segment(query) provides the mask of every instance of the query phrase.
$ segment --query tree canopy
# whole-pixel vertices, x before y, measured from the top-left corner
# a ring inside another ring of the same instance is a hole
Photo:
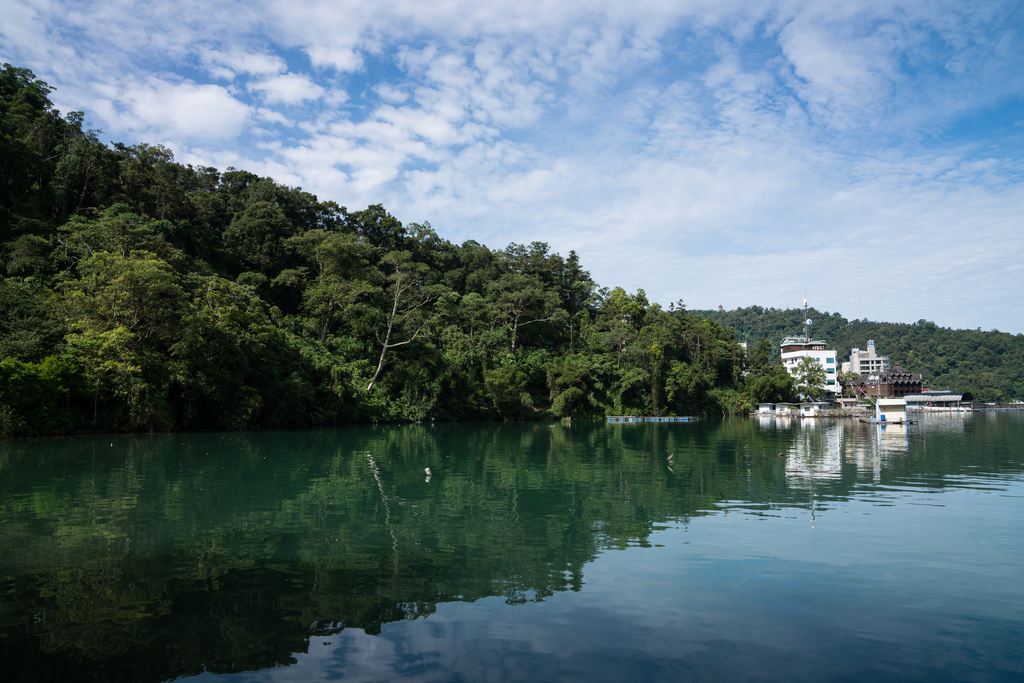
[[[438,235],[428,223],[404,223],[378,204],[357,211],[249,172],[179,164],[170,149],[157,145],[106,144],[84,127],[82,112],[58,113],[49,101],[50,88],[30,71],[4,64],[0,77],[0,436],[110,430],[279,428],[358,422],[515,419],[680,414],[702,415],[744,412],[761,400],[792,400],[793,381],[773,357],[776,330],[793,325],[779,312],[773,325],[751,326],[736,317],[688,312],[680,301],[664,310],[639,291],[599,287],[573,252],[563,257],[543,242],[493,249],[472,240],[456,245]],[[933,379],[969,382],[976,394],[1006,395],[1016,386],[992,368],[998,356],[1024,367],[1020,339],[975,335],[975,351],[951,348],[947,333],[923,322],[913,332],[941,344],[900,346],[880,329],[873,337],[912,371],[934,361]],[[741,328],[741,339],[759,341],[746,356],[730,326]]]

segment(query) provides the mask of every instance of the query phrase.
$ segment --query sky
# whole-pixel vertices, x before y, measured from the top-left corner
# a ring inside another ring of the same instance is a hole
[[[0,0],[0,61],[29,68],[56,89],[51,98],[62,112],[79,110],[104,141],[166,145],[182,163],[249,170],[356,210],[379,202],[403,222],[426,222],[454,244],[473,239],[494,249],[540,241],[563,255],[574,249],[600,286],[640,290],[665,307],[680,300],[690,309],[809,305],[853,319],[904,322],[926,319],[946,327],[1024,332],[1024,4],[1009,2],[862,0],[682,0],[585,1],[490,0],[261,0],[231,1]]]

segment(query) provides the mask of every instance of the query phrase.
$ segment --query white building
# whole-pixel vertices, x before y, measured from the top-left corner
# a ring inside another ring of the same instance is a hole
[[[837,351],[827,349],[824,341],[812,340],[803,336],[791,336],[785,338],[781,344],[781,357],[784,366],[791,376],[796,376],[797,367],[803,358],[810,357],[817,361],[825,370],[825,383],[822,387],[824,401],[833,401],[841,391],[841,387],[838,381]]]
[[[907,401],[903,398],[879,398],[876,402],[876,420],[892,423],[907,423]]]
[[[890,369],[890,361],[889,357],[876,355],[874,340],[868,340],[867,350],[863,351],[858,348],[852,348],[849,363],[843,363],[842,368],[843,372],[850,371],[855,372],[863,376],[872,375],[876,375],[886,370]]]

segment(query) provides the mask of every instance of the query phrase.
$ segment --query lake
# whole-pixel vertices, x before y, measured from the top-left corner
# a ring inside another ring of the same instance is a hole
[[[877,427],[846,420],[747,418],[679,424],[447,424],[345,428],[300,432],[119,435],[0,442],[0,663],[9,681],[295,681],[343,679],[353,681],[1024,681],[1024,413],[927,415],[917,425]]]

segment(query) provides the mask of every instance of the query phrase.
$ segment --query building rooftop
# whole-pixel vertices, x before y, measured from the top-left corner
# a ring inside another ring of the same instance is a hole
[[[905,396],[908,403],[922,403],[931,402],[938,403],[969,402],[973,400],[973,395],[969,392],[943,391],[927,391],[917,394],[909,394]]]
[[[805,337],[797,335],[799,336],[788,336],[781,342],[780,346],[795,345],[824,345],[827,343],[822,340],[811,340]]]
[[[826,350],[826,342],[822,340],[811,340],[806,337],[800,336],[788,336],[780,344],[782,354],[805,351],[822,351]]]

